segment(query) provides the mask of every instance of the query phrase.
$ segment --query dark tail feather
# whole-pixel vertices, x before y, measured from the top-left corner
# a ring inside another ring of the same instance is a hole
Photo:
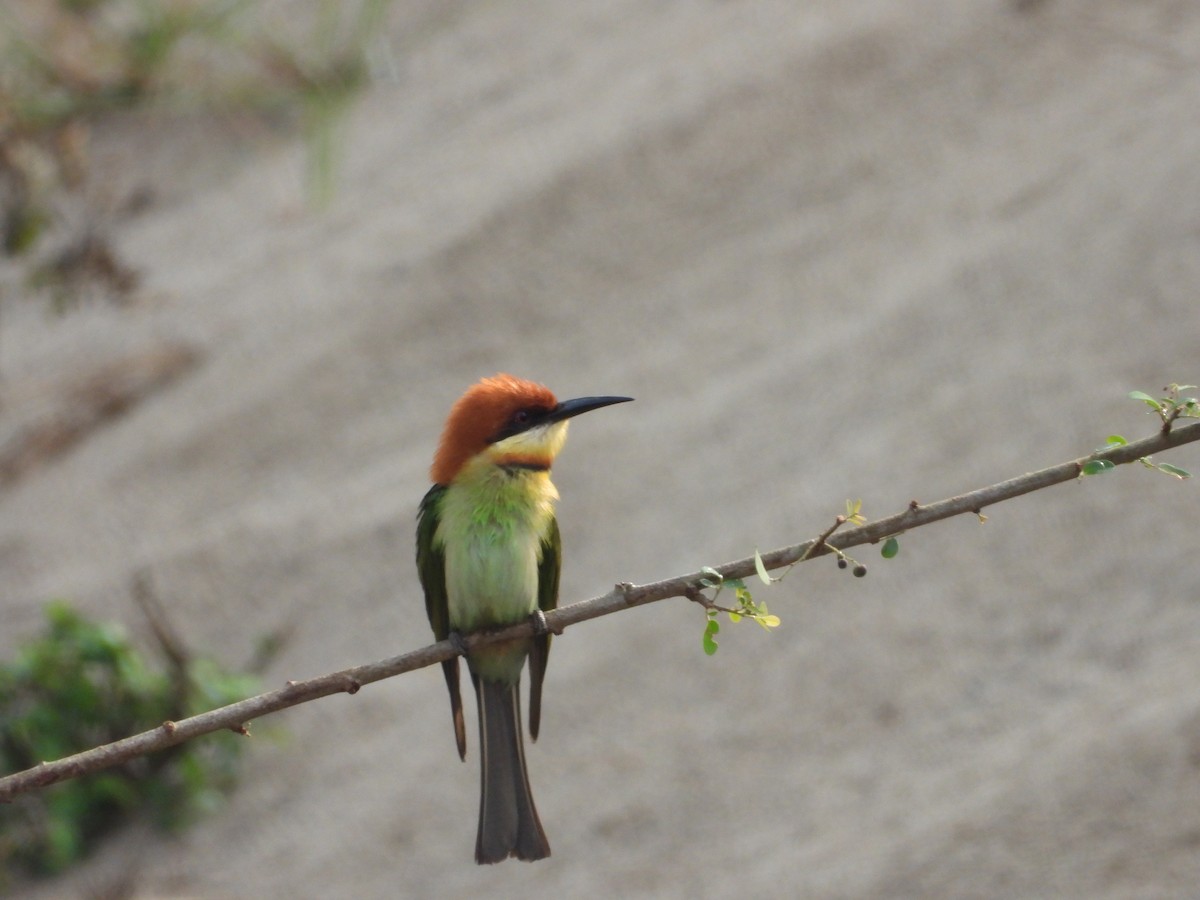
[[[476,863],[487,864],[499,862],[511,856],[529,862],[550,856],[550,848],[532,799],[524,757],[521,729],[519,685],[485,681],[473,674],[478,703],[481,752],[481,800],[476,852]]]
[[[460,759],[465,760],[466,754],[466,740],[464,719],[461,696],[459,688],[459,671],[458,658],[455,657],[442,663],[450,698],[456,743]]]

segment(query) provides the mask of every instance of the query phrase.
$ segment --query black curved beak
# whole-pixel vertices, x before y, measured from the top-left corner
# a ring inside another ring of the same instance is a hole
[[[562,421],[592,410],[620,403],[631,402],[634,398],[615,396],[600,396],[579,398],[561,402],[547,414],[544,423],[552,423]]]

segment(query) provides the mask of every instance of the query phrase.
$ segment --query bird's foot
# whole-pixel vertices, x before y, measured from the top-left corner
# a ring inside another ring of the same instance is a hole
[[[530,619],[534,632],[535,636],[543,636],[549,633],[549,628],[544,613],[541,609],[537,609],[530,615]]]
[[[456,630],[451,630],[447,636],[447,639],[459,656],[466,657],[468,650],[467,645],[462,633]]]

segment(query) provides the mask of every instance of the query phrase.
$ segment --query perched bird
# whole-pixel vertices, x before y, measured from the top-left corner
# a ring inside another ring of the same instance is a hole
[[[501,373],[471,386],[453,406],[445,425],[431,470],[433,485],[420,503],[417,534],[417,564],[433,634],[439,641],[482,628],[515,624],[557,606],[562,545],[553,507],[558,495],[548,473],[565,441],[569,419],[588,411],[633,399],[625,397],[588,397],[560,402],[542,385]],[[543,632],[534,637],[479,649],[466,655],[476,694],[481,752],[481,798],[475,860],[481,864],[499,862],[511,856],[530,861],[549,857],[550,849],[532,798],[523,751],[519,684],[526,657],[530,664],[529,727],[532,740],[538,739],[542,690],[551,636]],[[466,739],[459,685],[458,657],[443,663],[459,756],[465,760]]]

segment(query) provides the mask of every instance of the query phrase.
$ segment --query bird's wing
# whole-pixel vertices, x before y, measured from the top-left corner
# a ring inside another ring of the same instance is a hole
[[[423,498],[419,507],[416,549],[416,559],[419,577],[425,594],[427,615],[436,640],[445,640],[450,634],[449,613],[445,579],[444,551],[435,546],[435,536],[440,519],[440,502],[446,490],[446,486],[434,485]],[[459,680],[458,657],[442,662],[443,671],[449,692],[457,747],[461,758],[465,759],[466,739]]]
[[[546,534],[541,544],[541,557],[539,561],[538,606],[543,613],[557,608],[561,565],[561,539],[556,519],[552,518]],[[534,636],[529,658],[531,683],[530,692],[529,726],[531,739],[536,740],[539,732],[542,688],[550,648],[551,634],[546,634]]]

